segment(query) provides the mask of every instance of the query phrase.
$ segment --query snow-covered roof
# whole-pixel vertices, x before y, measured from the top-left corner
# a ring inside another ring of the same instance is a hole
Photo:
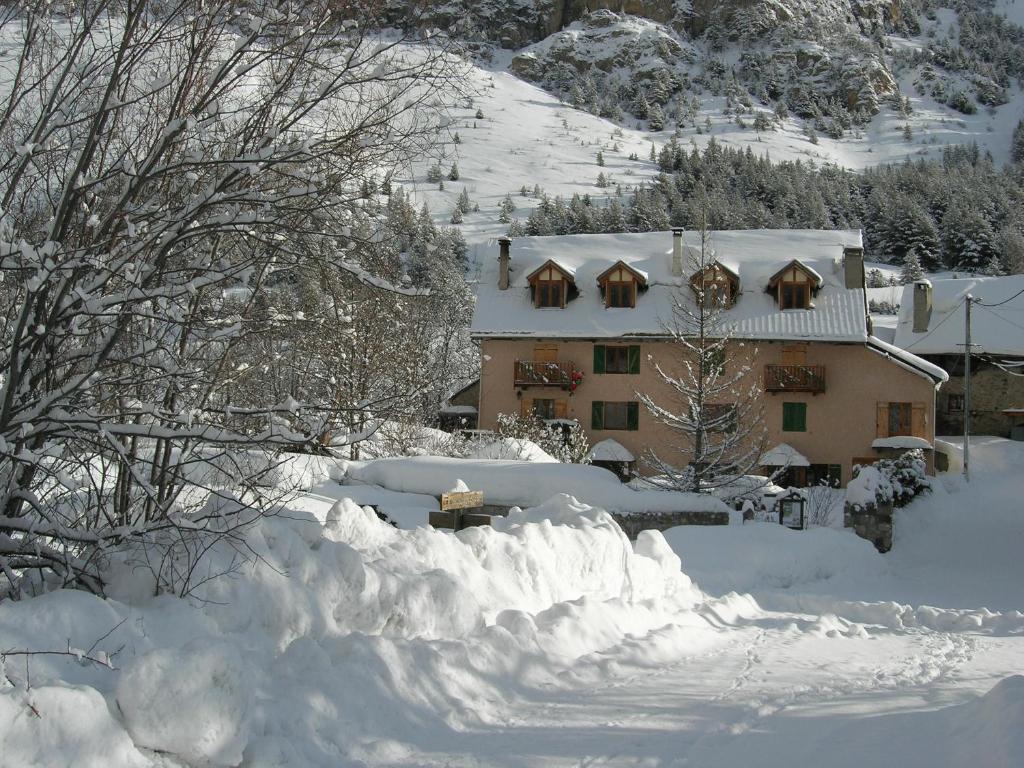
[[[867,343],[868,348],[894,362],[904,368],[939,383],[948,382],[949,375],[944,369],[925,360],[912,353],[884,341],[874,336],[870,336]]]
[[[919,437],[905,436],[895,436],[875,439],[872,443],[872,448],[915,449],[913,448],[931,449],[932,445],[928,440]]]
[[[811,465],[808,459],[787,443],[781,443],[761,455],[759,462],[760,466],[771,467],[780,466],[807,467]]]
[[[614,439],[608,438],[597,443],[593,446],[588,455],[592,461],[607,461],[630,462],[635,460],[634,455],[620,443]]]
[[[972,306],[971,321],[972,343],[976,352],[1017,356],[1024,356],[1024,292],[1024,274],[1004,277],[978,277],[966,279],[932,279],[932,309],[927,332],[914,333],[913,316],[913,285],[904,286],[894,342],[898,346],[916,354],[963,354],[965,328],[964,299],[968,293],[980,301]]]
[[[503,291],[498,288],[498,259],[484,257],[471,331],[475,337],[533,337],[590,338],[664,336],[672,318],[673,298],[680,290],[692,300],[688,285],[694,267],[686,262],[683,276],[672,275],[672,234],[665,232],[520,238],[512,242],[510,287]],[[745,338],[866,342],[866,303],[863,289],[845,289],[842,262],[844,247],[862,247],[860,231],[808,230],[713,231],[709,239],[716,259],[740,275],[742,289],[737,302],[722,315],[736,336]],[[796,258],[822,281],[811,310],[780,310],[773,296],[765,292],[771,277]],[[526,277],[550,259],[573,275],[579,295],[559,311],[538,311],[532,304]],[[596,278],[619,260],[648,276],[648,290],[637,299],[635,308],[605,308]],[[684,258],[700,248],[697,233],[684,232]]]

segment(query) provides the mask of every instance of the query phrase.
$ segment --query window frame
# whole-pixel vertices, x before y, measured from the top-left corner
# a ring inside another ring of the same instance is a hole
[[[531,412],[534,418],[545,421],[556,419],[556,400],[553,398],[533,398],[531,405]],[[543,413],[539,412],[538,404],[544,404]],[[549,411],[551,415],[546,415]]]
[[[890,401],[888,404],[888,436],[892,437],[905,436],[913,436],[913,402],[894,402]],[[895,423],[896,429],[892,429]],[[904,425],[904,416],[905,418],[905,428]]]
[[[807,281],[780,281],[779,304],[781,310],[794,309],[808,309],[810,301],[810,283]],[[796,300],[798,288],[802,299],[802,303],[798,304]],[[787,290],[789,290],[792,301],[790,306],[787,300]]]
[[[535,285],[536,299],[535,304],[537,308],[564,308],[565,304],[565,279],[559,279],[557,280],[537,280]],[[551,294],[553,290],[557,290],[558,304],[550,303],[552,298]]]
[[[605,282],[605,304],[606,308],[635,308],[636,284],[636,280],[618,281],[609,280]]]
[[[964,395],[959,393],[950,393],[947,395],[946,408],[946,413],[963,413],[964,409],[965,399]],[[958,404],[955,408],[954,406],[954,401]]]
[[[593,401],[591,426],[592,430],[631,431],[639,431],[639,401]],[[624,420],[620,422],[617,418],[610,427],[607,421],[607,417],[610,405],[617,411],[622,406]]]
[[[604,372],[608,374],[628,374],[630,358],[629,351],[629,346],[615,345],[605,345],[605,363]]]

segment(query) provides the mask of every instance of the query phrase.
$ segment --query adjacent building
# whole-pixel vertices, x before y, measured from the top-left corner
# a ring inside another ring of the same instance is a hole
[[[639,472],[646,473],[643,457],[651,448],[667,459],[680,436],[657,421],[639,402],[642,393],[671,408],[673,395],[655,368],[682,365],[682,351],[669,332],[674,301],[714,301],[730,330],[726,365],[750,365],[759,381],[768,440],[762,462],[768,470],[779,455],[786,456],[793,485],[827,480],[845,486],[854,464],[870,462],[910,446],[923,448],[931,461],[935,427],[936,389],[947,377],[941,368],[871,336],[868,320],[861,235],[858,231],[761,230],[713,232],[704,245],[704,270],[692,271],[701,242],[697,234],[675,231],[638,234],[583,235],[500,240],[496,258],[483,266],[471,331],[481,350],[479,427],[494,428],[500,413],[515,413],[547,420],[574,419],[583,424],[593,445],[612,438],[620,455],[631,455]],[[709,406],[728,410],[734,404],[717,402]]]
[[[938,434],[959,435],[964,431],[965,387],[966,299],[971,296],[971,433],[1024,438],[1024,275],[1014,277],[924,280],[904,286],[894,337],[894,344],[945,369],[950,380],[938,395],[936,421]]]

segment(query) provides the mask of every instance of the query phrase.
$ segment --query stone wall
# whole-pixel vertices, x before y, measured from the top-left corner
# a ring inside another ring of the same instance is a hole
[[[626,515],[612,512],[612,516],[631,540],[636,538],[639,532],[643,530],[657,530],[662,531],[675,527],[685,525],[728,525],[730,515],[726,512],[646,512]]]
[[[884,553],[891,549],[893,540],[893,508],[891,504],[883,505],[874,505],[863,507],[846,504],[844,508],[844,526],[852,529],[859,536],[872,542],[879,552]]]

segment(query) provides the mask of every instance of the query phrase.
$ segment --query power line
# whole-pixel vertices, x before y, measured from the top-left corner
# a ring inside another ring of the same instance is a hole
[[[975,300],[974,302],[976,305],[988,308],[991,307],[996,307],[1008,303],[1024,293],[1024,289],[1022,289],[1012,296],[1000,302],[992,304],[988,304]]]

